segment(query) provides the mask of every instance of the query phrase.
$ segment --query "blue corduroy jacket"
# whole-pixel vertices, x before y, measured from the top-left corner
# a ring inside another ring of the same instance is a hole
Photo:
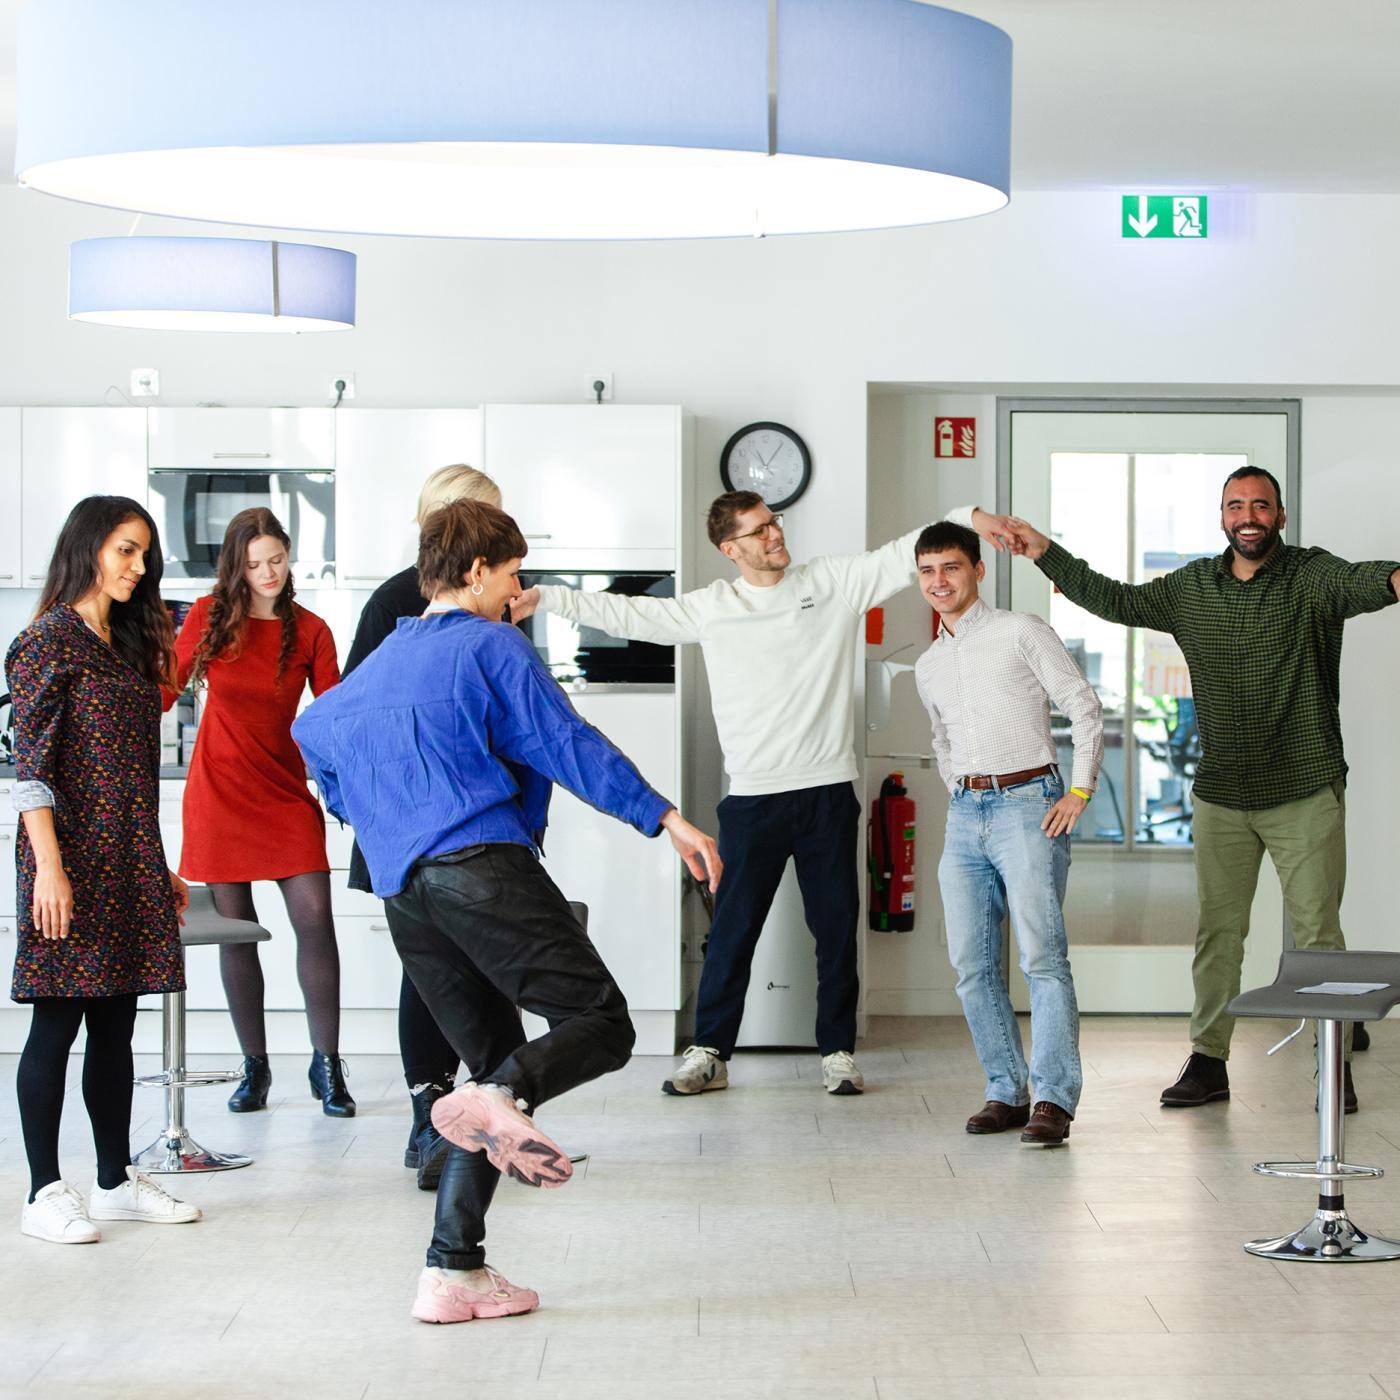
[[[541,848],[552,783],[558,783],[595,807],[653,837],[672,804],[648,786],[629,759],[579,716],[528,641],[516,628],[455,610],[400,620],[395,630],[351,675],[316,700],[294,723],[292,733],[331,813],[354,827],[376,894],[385,899],[400,892],[415,861],[479,843],[514,843]]]

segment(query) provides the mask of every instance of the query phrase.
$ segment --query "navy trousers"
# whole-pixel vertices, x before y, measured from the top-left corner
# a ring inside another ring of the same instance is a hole
[[[857,945],[859,898],[856,852],[861,807],[850,782],[772,794],[727,797],[718,805],[719,848],[725,871],[718,890],[698,996],[694,1044],[714,1048],[724,1060],[732,1055],[739,1032],[754,951],[789,858],[794,859],[807,924],[815,940],[818,969],[817,1043],[822,1054],[854,1050],[858,996]]]

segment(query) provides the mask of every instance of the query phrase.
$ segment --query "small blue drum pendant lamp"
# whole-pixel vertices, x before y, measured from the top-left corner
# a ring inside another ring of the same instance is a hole
[[[353,253],[327,247],[272,241],[209,237],[130,236],[85,239],[71,244],[69,272],[69,319],[135,328],[251,332],[301,332],[352,329],[355,322],[356,258]]]

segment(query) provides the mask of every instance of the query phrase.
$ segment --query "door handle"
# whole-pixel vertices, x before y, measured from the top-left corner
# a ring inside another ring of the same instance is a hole
[[[267,460],[271,458],[272,454],[266,451],[256,452],[221,452],[217,451],[211,454],[214,460]]]
[[[43,582],[47,578],[47,574],[30,574],[28,577],[30,581]]]
[[[0,581],[9,581],[14,579],[16,575],[9,573],[0,574]]]
[[[526,533],[522,537],[528,540],[534,539],[543,540],[552,539],[552,534],[547,533],[535,534]]]

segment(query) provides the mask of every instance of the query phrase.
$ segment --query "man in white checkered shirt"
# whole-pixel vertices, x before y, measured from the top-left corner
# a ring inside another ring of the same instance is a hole
[[[951,798],[939,878],[958,993],[987,1082],[985,1105],[966,1122],[969,1133],[993,1133],[1021,1126],[1021,1142],[1055,1148],[1066,1142],[1082,1088],[1077,1011],[1062,910],[1070,857],[1070,834],[1094,790],[1103,755],[1101,703],[1053,630],[1042,618],[988,607],[978,596],[983,573],[978,535],[961,525],[944,520],[923,530],[915,547],[919,586],[941,620],[938,638],[916,663],[916,686],[932,721],[934,753]],[[1032,1061],[1029,1069],[1001,968],[1002,924],[1009,909],[1031,998]],[[1065,792],[1049,721],[1052,701],[1071,721],[1074,755],[1073,782]]]

